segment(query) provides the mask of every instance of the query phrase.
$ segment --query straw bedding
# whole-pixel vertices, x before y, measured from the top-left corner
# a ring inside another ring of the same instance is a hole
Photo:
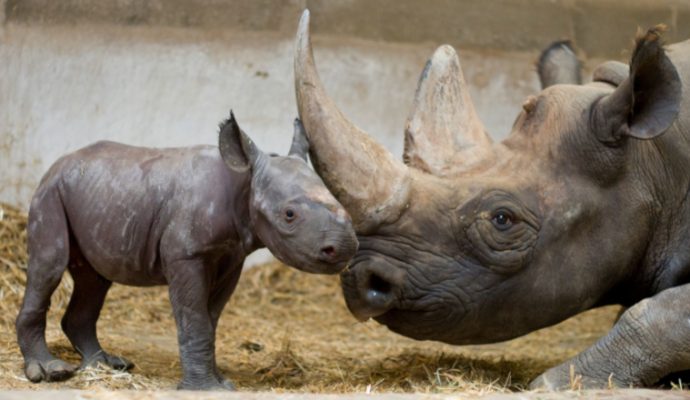
[[[503,344],[460,347],[406,339],[373,322],[359,323],[347,313],[337,277],[312,275],[298,272],[279,263],[271,263],[244,271],[237,289],[220,320],[217,338],[218,363],[223,373],[232,380],[240,390],[255,391],[356,392],[442,392],[465,391],[472,393],[518,391],[543,370],[572,356],[592,343],[610,328],[619,310],[614,306],[589,312],[558,325]],[[26,216],[14,208],[0,204],[0,360],[0,389],[33,388],[173,389],[180,377],[175,328],[165,287],[139,288],[114,285],[109,294],[98,325],[101,342],[107,351],[130,358],[137,366],[130,372],[120,372],[102,368],[85,369],[66,382],[31,384],[23,376],[21,355],[16,344],[14,322],[23,292],[26,263]],[[52,351],[61,358],[76,363],[79,359],[58,326],[71,292],[71,282],[67,274],[54,295],[48,321],[47,338]]]

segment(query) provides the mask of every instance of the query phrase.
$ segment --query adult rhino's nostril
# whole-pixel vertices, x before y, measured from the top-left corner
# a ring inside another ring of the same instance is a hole
[[[393,299],[393,290],[392,284],[373,272],[369,277],[366,293],[366,300],[369,305],[375,309],[381,309],[382,312],[390,305]]]
[[[371,274],[369,278],[369,288],[374,291],[385,294],[386,293],[390,293],[391,289],[392,289],[391,284],[376,274]]]
[[[404,270],[389,265],[374,258],[372,262],[360,263],[355,263],[352,268],[340,275],[347,305],[350,310],[358,320],[364,321],[370,318],[375,318],[384,314],[395,307],[403,287],[405,278]]]

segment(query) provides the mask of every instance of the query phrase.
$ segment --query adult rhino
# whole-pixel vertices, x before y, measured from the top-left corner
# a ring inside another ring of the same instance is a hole
[[[690,369],[690,206],[690,98],[682,93],[690,78],[690,42],[679,43],[664,50],[657,27],[637,37],[629,75],[617,88],[600,82],[584,85],[554,84],[526,101],[508,137],[500,143],[491,141],[474,110],[455,51],[449,46],[439,47],[424,69],[405,129],[404,164],[344,117],[327,95],[316,72],[309,36],[309,13],[304,12],[298,28],[295,59],[295,82],[298,108],[310,140],[312,160],[317,172],[353,218],[360,245],[348,271],[342,274],[342,286],[349,310],[359,319],[373,318],[398,333],[417,339],[441,341],[457,345],[504,341],[556,323],[585,310],[611,303],[630,306],[608,334],[584,352],[539,376],[531,385],[558,388],[569,386],[571,365],[585,387],[652,385],[671,372]]]

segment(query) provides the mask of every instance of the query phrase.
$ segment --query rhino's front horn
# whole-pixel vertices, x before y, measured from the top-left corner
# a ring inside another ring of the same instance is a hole
[[[407,166],[394,158],[392,154],[363,131],[347,120],[326,93],[317,72],[313,57],[309,28],[310,12],[305,10],[301,18],[297,34],[294,64],[296,97],[299,115],[305,127],[310,144],[310,155],[315,169],[329,188],[351,215],[357,233],[367,233],[381,224],[397,220],[407,203],[409,194],[410,178]]]
[[[403,159],[407,165],[438,176],[446,176],[465,171],[484,162],[491,162],[490,155],[492,142],[476,112],[463,75],[459,59],[454,49],[447,44],[438,48],[426,65],[421,75],[412,109],[405,126],[405,145]]]

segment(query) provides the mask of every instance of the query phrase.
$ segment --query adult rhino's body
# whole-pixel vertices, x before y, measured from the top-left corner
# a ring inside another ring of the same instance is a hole
[[[370,137],[347,121],[327,96],[315,70],[308,34],[308,13],[304,14],[298,31],[295,66],[298,105],[311,145],[312,162],[324,181],[353,217],[360,246],[348,272],[342,274],[343,290],[350,310],[360,319],[374,318],[402,335],[457,344],[484,343],[506,340],[556,323],[585,310],[610,303],[630,306],[607,336],[575,358],[543,374],[533,384],[559,388],[568,385],[571,364],[586,386],[650,385],[669,373],[690,369],[690,90],[690,41],[674,45],[664,52],[656,28],[638,38],[629,74],[618,86],[600,82],[584,85],[553,85],[526,100],[509,137],[500,143],[492,142],[474,111],[455,52],[448,45],[438,49],[422,73],[412,112],[406,125],[404,163],[397,160]]]

